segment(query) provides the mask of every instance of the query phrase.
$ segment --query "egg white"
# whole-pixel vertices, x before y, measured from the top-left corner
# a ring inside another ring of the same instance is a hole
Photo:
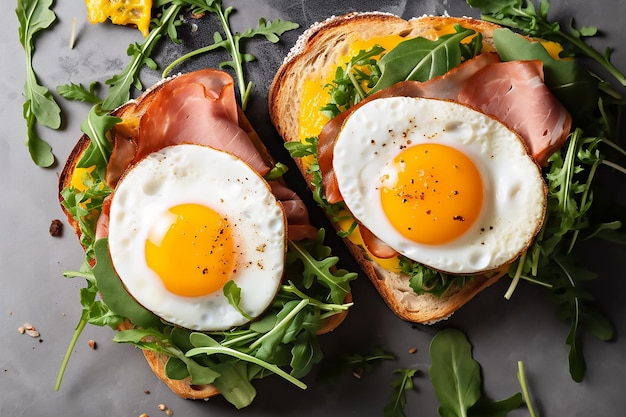
[[[150,229],[162,213],[177,205],[192,203],[204,205],[228,216],[238,254],[234,273],[231,278],[241,290],[240,308],[252,317],[258,317],[272,301],[279,287],[284,268],[286,221],[282,206],[275,198],[265,180],[247,164],[233,155],[205,146],[186,144],[167,147],[149,155],[129,170],[117,186],[111,202],[108,242],[111,258],[115,269],[127,290],[139,303],[168,322],[193,330],[221,330],[244,324],[248,320],[229,303],[221,290],[205,296],[187,297],[174,294],[168,291],[159,277],[146,263],[145,244]]]
[[[394,97],[372,100],[353,112],[345,122],[335,144],[333,159],[333,165],[341,194],[347,207],[357,220],[381,240],[406,257],[437,270],[449,273],[468,274],[493,270],[513,260],[526,249],[542,225],[545,212],[546,188],[540,169],[529,155],[525,145],[517,134],[498,121],[467,106],[449,101],[421,98]],[[474,162],[482,177],[484,200],[479,218],[466,233],[451,242],[437,245],[419,244],[401,236],[391,224],[381,206],[379,192],[381,173],[385,172],[386,166],[404,148],[421,143],[437,143],[450,146],[462,152]]]

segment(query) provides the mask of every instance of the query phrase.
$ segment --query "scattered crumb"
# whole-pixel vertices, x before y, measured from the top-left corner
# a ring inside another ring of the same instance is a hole
[[[199,19],[201,18],[206,14],[203,12],[199,13],[192,13],[191,16],[192,19]]]
[[[413,348],[410,348],[408,352],[409,354],[413,354],[417,352],[418,349],[415,347],[411,347]]]
[[[353,371],[353,376],[358,379],[360,379],[363,374],[363,370],[362,368],[358,368]]]
[[[194,23],[191,26],[191,32],[193,33],[197,32],[198,28],[198,25]]]
[[[18,331],[21,335],[25,333],[30,336],[34,338],[39,338],[40,334],[32,324],[28,323],[24,323],[22,326],[18,327]],[[42,341],[41,339],[40,342]]]
[[[94,350],[97,349],[97,345],[95,341],[92,339],[91,338],[88,342],[88,346],[92,349]]]
[[[62,236],[63,228],[63,223],[58,219],[53,219],[50,225],[49,232],[52,237],[58,237]]]
[[[164,404],[159,404],[158,406],[159,410],[164,411],[167,416],[171,416],[173,415],[173,411]]]
[[[144,390],[144,394],[148,395],[151,394],[150,390]]]
[[[143,413],[138,417],[149,417],[148,414],[144,413]]]

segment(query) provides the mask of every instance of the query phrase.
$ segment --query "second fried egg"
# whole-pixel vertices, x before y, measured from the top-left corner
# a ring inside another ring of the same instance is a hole
[[[539,167],[529,155],[524,144],[517,134],[495,119],[464,105],[449,101],[406,97],[372,99],[351,114],[342,128],[334,148],[333,166],[344,202],[355,218],[381,240],[406,257],[440,271],[459,274],[478,273],[495,269],[515,259],[528,247],[543,223],[546,201],[546,187]]]

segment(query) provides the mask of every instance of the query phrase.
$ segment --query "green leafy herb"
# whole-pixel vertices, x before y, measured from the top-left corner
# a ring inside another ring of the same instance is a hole
[[[32,159],[35,164],[42,167],[49,167],[55,162],[51,146],[38,136],[35,126],[36,122],[53,129],[59,129],[61,122],[61,111],[53,96],[47,88],[39,84],[33,65],[33,57],[35,50],[35,40],[39,32],[49,28],[56,20],[56,15],[51,9],[53,0],[19,0],[15,11],[17,15],[20,25],[18,29],[19,37],[27,57],[26,74],[26,82],[24,88],[25,101],[23,108],[23,113],[27,126],[27,145]]]
[[[461,332],[453,329],[439,331],[433,338],[430,345],[430,354],[432,363],[429,369],[429,375],[437,397],[441,404],[439,411],[439,415],[462,416],[467,416],[467,410],[475,404],[480,397],[480,391],[481,381],[479,364],[473,359],[470,344]]]
[[[71,100],[79,101],[87,103],[96,104],[102,101],[98,95],[95,90],[99,84],[96,80],[90,84],[89,89],[84,86],[80,84],[71,83],[66,85],[57,86],[57,93],[66,99]]]
[[[298,260],[304,268],[303,275],[309,278],[304,282],[305,288],[309,288],[313,283],[314,278],[330,290],[330,298],[326,301],[331,301],[336,304],[340,304],[344,302],[345,298],[350,292],[350,281],[356,278],[357,274],[340,269],[334,269],[339,259],[335,256],[329,256],[331,251],[330,247],[322,245],[325,233],[323,229],[320,229],[316,240],[308,242],[302,241],[297,242],[293,241],[289,241],[289,250],[286,263],[291,264]]]
[[[378,45],[374,45],[370,50],[362,50],[349,61],[346,65],[337,67],[334,78],[329,84],[324,87],[328,89],[331,101],[320,109],[325,114],[331,119],[364,99],[366,95],[366,91],[374,87],[379,80],[381,72],[376,60],[386,49]]]
[[[405,417],[404,410],[406,403],[406,393],[414,388],[413,378],[418,370],[416,369],[397,369],[393,372],[399,374],[399,377],[392,382],[392,386],[393,390],[391,395],[384,408],[383,417]]]
[[[442,272],[433,270],[409,259],[400,255],[399,262],[401,272],[409,276],[409,285],[417,295],[422,295],[428,293],[432,294],[438,297],[445,295],[448,290],[455,287],[462,288],[466,283],[472,279],[472,276],[447,274]]]
[[[528,35],[558,42],[567,48],[570,54],[580,54],[590,58],[599,64],[620,83],[626,87],[626,78],[610,61],[610,51],[600,53],[586,43],[584,37],[597,35],[597,30],[593,27],[585,27],[577,30],[572,24],[569,31],[562,29],[558,22],[552,22],[548,20],[548,13],[550,4],[550,0],[540,0],[538,9],[531,1],[519,0],[466,0],[469,5],[480,9],[482,13],[482,19],[488,21],[519,30]]]
[[[156,64],[150,56],[153,49],[159,39],[163,36],[164,32],[172,36],[171,30],[173,22],[177,19],[182,7],[174,4],[163,10],[162,16],[156,20],[156,25],[153,26],[145,40],[141,44],[135,43],[130,45],[127,50],[127,54],[131,57],[131,60],[125,69],[120,73],[107,80],[106,83],[109,87],[108,93],[102,105],[103,111],[110,111],[127,102],[130,97],[130,91],[133,86],[141,91],[142,87],[139,77],[139,71],[145,65],[156,70]]]
[[[490,416],[506,416],[508,412],[520,407],[522,398],[520,393],[501,401],[492,401],[486,398],[482,392],[482,383],[480,365],[472,358],[472,346],[461,331],[454,329],[445,329],[440,331],[433,337],[430,346],[431,365],[429,369],[429,376],[437,397],[440,402],[439,415],[443,417]]]
[[[158,328],[162,326],[160,319],[151,312],[139,304],[135,300],[126,290],[122,282],[117,275],[110,258],[107,239],[100,239],[95,242],[94,249],[96,262],[93,270],[97,286],[101,294],[103,302],[117,315],[128,318],[131,322],[138,326]]]
[[[163,76],[167,75],[173,67],[190,58],[222,47],[228,51],[232,59],[221,63],[220,67],[230,67],[235,71],[240,97],[242,109],[246,110],[252,84],[245,81],[243,64],[255,60],[254,55],[241,52],[241,41],[263,35],[270,43],[278,43],[280,35],[287,31],[300,27],[297,23],[282,20],[268,21],[261,18],[256,29],[250,28],[241,33],[233,33],[230,24],[230,16],[235,9],[231,7],[223,9],[221,0],[175,0],[176,3],[192,5],[195,13],[209,12],[218,16],[225,36],[218,32],[214,33],[214,43],[210,45],[191,52],[179,58],[170,64],[163,72]]]
[[[319,375],[320,380],[327,382],[333,381],[345,372],[349,372],[359,377],[372,371],[381,361],[390,360],[395,360],[396,356],[379,347],[375,347],[369,352],[364,354],[360,353],[347,353],[327,358],[324,362]]]
[[[273,166],[267,174],[265,174],[264,179],[267,181],[271,181],[276,180],[280,178],[288,171],[288,167],[284,164],[279,162]]]
[[[230,280],[223,286],[223,291],[230,305],[234,307],[240,314],[248,320],[252,320],[252,317],[244,311],[242,309],[240,305],[241,297],[241,290],[234,281]]]
[[[444,35],[435,40],[431,40],[421,37],[412,38],[402,42],[381,58],[378,63],[381,73],[379,81],[369,93],[371,94],[404,80],[427,81],[434,77],[444,74],[458,65],[464,60],[471,58],[480,52],[482,44],[482,37],[479,33],[471,41],[469,45],[464,45],[461,41],[476,33],[474,30],[462,28],[458,23],[455,27],[455,33]]]

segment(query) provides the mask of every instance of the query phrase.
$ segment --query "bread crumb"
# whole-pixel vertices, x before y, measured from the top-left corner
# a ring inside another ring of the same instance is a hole
[[[149,415],[145,413],[143,413],[138,416],[140,417],[149,417]]]
[[[31,323],[24,323],[22,326],[18,327],[18,331],[20,334],[24,334],[24,333],[34,338],[39,338],[40,334]]]
[[[62,236],[63,228],[63,224],[60,219],[56,219],[52,220],[49,228],[49,232],[52,237],[58,237]]]
[[[173,411],[168,407],[164,404],[159,404],[158,406],[159,410],[164,411],[167,416],[171,416],[173,415]]]
[[[144,394],[149,395],[151,393],[150,390],[144,390]]]
[[[408,352],[409,354],[413,354],[417,352],[418,349],[415,347],[411,347],[413,348],[410,348]]]
[[[92,339],[91,338],[88,342],[88,346],[92,349],[94,350],[97,349],[97,343]]]
[[[159,410],[164,411],[166,408],[165,404],[159,404],[158,406]]]

